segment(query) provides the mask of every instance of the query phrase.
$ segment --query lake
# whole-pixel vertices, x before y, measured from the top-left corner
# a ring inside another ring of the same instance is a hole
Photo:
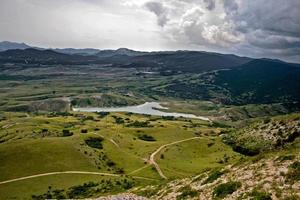
[[[158,116],[166,116],[181,117],[188,118],[199,119],[207,121],[210,121],[210,119],[206,117],[201,116],[197,116],[193,114],[180,113],[172,112],[165,112],[157,109],[160,109],[167,110],[168,108],[162,106],[157,102],[146,102],[146,103],[139,105],[134,106],[114,107],[91,107],[81,108],[77,107],[73,108],[73,111],[88,112],[129,112],[138,114],[142,114]]]

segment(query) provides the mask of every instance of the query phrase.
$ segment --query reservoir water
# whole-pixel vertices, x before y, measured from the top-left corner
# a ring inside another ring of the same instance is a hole
[[[164,109],[162,110],[167,110],[168,108],[162,106],[157,102],[146,102],[146,103],[139,105],[134,106],[114,107],[90,107],[82,108],[78,107],[73,108],[73,111],[88,112],[129,112],[138,114],[142,114],[158,116],[166,116],[181,117],[188,118],[199,119],[207,121],[210,121],[210,119],[206,117],[201,116],[197,116],[193,114],[189,114],[172,112],[165,112],[160,110]]]

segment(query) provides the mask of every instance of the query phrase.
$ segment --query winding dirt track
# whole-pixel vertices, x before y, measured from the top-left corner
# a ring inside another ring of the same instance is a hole
[[[63,171],[59,172],[52,172],[39,174],[23,177],[12,179],[0,182],[0,185],[3,184],[19,181],[29,179],[46,176],[64,174],[83,174],[98,175],[107,176],[120,177],[123,175],[117,174],[106,173],[100,172],[96,172],[78,171]],[[155,157],[160,151],[168,146],[192,140],[198,139],[201,137],[192,137],[194,138],[190,138],[174,142],[163,145],[159,147],[156,151],[151,154],[148,162],[153,165],[159,174],[162,178],[167,179],[167,178],[163,173],[158,164],[156,163],[155,158]],[[147,177],[132,176],[133,178],[147,180],[156,180],[158,179],[145,178]],[[148,166],[145,166],[140,169],[136,170],[138,171]]]
[[[23,180],[35,178],[40,177],[53,175],[68,174],[83,174],[96,175],[107,176],[120,177],[123,175],[107,173],[95,172],[77,171],[63,171],[61,172],[53,172],[40,174],[23,177],[14,179],[12,179],[0,182],[0,186],[2,184],[14,182]],[[154,179],[142,177],[136,176],[132,176],[133,178],[147,180],[156,180],[158,179]]]
[[[156,163],[155,158],[156,154],[157,154],[163,149],[168,146],[169,146],[180,143],[192,140],[198,139],[201,137],[192,137],[194,138],[190,138],[174,142],[166,144],[161,146],[154,152],[150,155],[149,163],[153,165],[159,174],[162,178],[167,179],[167,178],[163,173],[158,164]]]

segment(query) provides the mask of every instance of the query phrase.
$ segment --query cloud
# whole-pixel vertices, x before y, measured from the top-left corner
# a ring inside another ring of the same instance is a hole
[[[227,47],[231,45],[237,44],[244,39],[242,34],[235,30],[235,25],[232,21],[225,19],[223,5],[216,5],[215,0],[189,0],[185,1],[175,0],[163,0],[159,2],[153,2],[151,1],[145,4],[148,10],[152,12],[157,16],[158,24],[163,28],[164,34],[174,42],[183,43],[195,46],[197,45],[209,48],[222,47]],[[227,3],[229,8],[237,9],[228,2]]]
[[[186,11],[186,12],[179,21],[179,26],[176,25],[172,27],[179,30],[173,32],[175,33],[180,32],[184,33],[184,37],[188,39],[189,43],[196,44],[204,46],[219,46],[226,47],[233,44],[240,42],[243,38],[236,31],[235,33],[233,25],[229,22],[224,22],[220,19],[216,19],[216,18],[212,20],[210,14],[204,10],[200,8],[193,8]]]
[[[202,1],[206,4],[206,8],[209,10],[213,10],[215,7],[215,0],[204,0]]]
[[[162,3],[158,2],[147,2],[145,5],[146,8],[150,11],[154,13],[157,17],[158,25],[163,27],[167,22],[168,20],[167,16],[166,9],[163,5]]]
[[[267,55],[288,59],[289,55],[293,56],[299,52],[300,44],[300,4],[299,0],[253,0],[249,1],[245,0],[188,0],[184,1],[176,0],[161,0],[160,3],[148,2],[148,10],[155,13],[160,26],[163,27],[163,33],[174,42],[187,44],[194,47],[205,48],[208,50],[212,49],[219,51],[231,51],[235,53],[244,53],[250,56],[254,56],[263,57]]]
[[[146,50],[192,49],[233,53],[249,56],[264,57],[273,57],[300,62],[300,0],[162,0],[43,0],[0,0],[0,40],[9,40],[29,43],[35,45],[57,47],[84,47],[111,48],[126,47]]]
[[[223,0],[224,10],[225,11],[227,15],[231,15],[235,13],[238,9],[238,5],[236,1],[234,0]]]
[[[244,34],[247,42],[254,48],[260,48],[261,54],[273,52],[275,56],[282,55],[286,57],[290,55],[293,56],[299,53],[300,45],[300,2],[296,0],[275,0],[277,1],[269,0],[252,0],[250,1],[241,1],[238,12],[231,16],[231,20],[236,24],[236,30]]]

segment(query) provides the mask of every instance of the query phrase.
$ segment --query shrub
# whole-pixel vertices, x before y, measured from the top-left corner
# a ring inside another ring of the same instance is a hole
[[[123,118],[116,116],[111,116],[116,120],[114,121],[118,124],[124,124],[125,122],[123,119]]]
[[[107,112],[97,112],[97,114],[99,118],[103,118],[109,115],[111,113]]]
[[[192,198],[197,196],[198,195],[198,191],[197,191],[193,189],[189,186],[186,186],[182,188],[178,191],[182,193],[176,197],[176,200],[182,200]]]
[[[48,132],[48,129],[42,129],[41,132],[43,133]]]
[[[112,167],[116,165],[113,161],[109,160],[106,162],[107,166]]]
[[[93,116],[87,116],[83,119],[86,120],[92,120],[93,122],[94,118]]]
[[[296,161],[290,165],[289,168],[287,175],[286,173],[287,182],[291,182],[292,183],[298,181],[300,181],[300,162],[298,161]]]
[[[103,138],[97,137],[98,138],[92,137],[91,137],[87,139],[86,138],[85,143],[89,146],[93,148],[102,149],[103,149],[103,145],[102,144]]]
[[[65,129],[63,130],[62,131],[63,135],[61,136],[66,137],[74,135],[73,134],[73,133],[66,129]]]
[[[156,141],[156,139],[152,136],[144,134],[140,134],[139,136],[138,134],[138,138],[141,140],[148,141]]]
[[[271,195],[271,194],[264,192],[262,192],[255,190],[254,189],[250,195],[252,198],[253,196],[253,200],[272,200]]]
[[[175,120],[175,117],[173,116],[162,116],[162,119],[165,120]]]
[[[63,190],[53,190],[53,192],[50,186],[49,189],[46,193],[45,193],[41,195],[32,195],[32,199],[35,200],[53,199],[66,199],[66,198],[63,192],[65,191]]]
[[[216,143],[213,142],[211,142],[207,144],[207,147],[210,147],[214,145]]]
[[[85,183],[82,185],[74,186],[69,189],[68,193],[67,193],[69,198],[77,198],[81,196],[87,196],[89,193],[91,188],[95,187],[99,185],[98,183],[90,182],[89,183]]]
[[[239,182],[229,182],[221,184],[214,188],[214,189],[213,193],[214,197],[223,198],[230,194],[231,194],[237,190],[237,189],[241,187],[241,183]]]
[[[88,133],[88,130],[87,129],[83,129],[82,128],[81,133]]]
[[[231,145],[233,149],[233,150],[244,155],[249,156],[254,156],[259,154],[261,152],[257,149],[251,149],[237,145],[233,144]]]
[[[144,122],[134,121],[136,122],[133,122],[127,125],[127,127],[152,127],[149,123],[148,121]]]
[[[281,156],[280,156],[275,160],[280,161],[293,160],[297,157],[294,155],[283,155]]]
[[[203,183],[204,184],[211,183],[216,180],[224,174],[224,172],[217,170],[213,170],[215,171],[212,171],[208,177]]]

